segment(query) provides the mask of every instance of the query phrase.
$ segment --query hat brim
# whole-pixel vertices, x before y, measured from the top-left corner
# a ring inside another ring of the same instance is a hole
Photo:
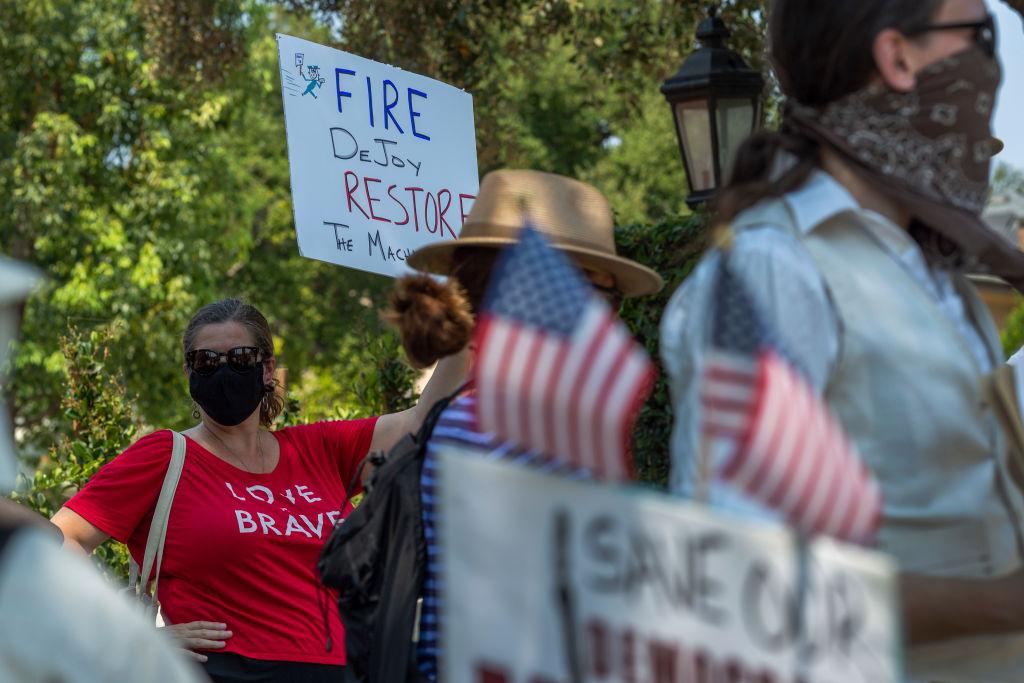
[[[616,288],[624,297],[629,298],[657,293],[663,288],[664,283],[660,275],[653,270],[628,259],[599,251],[571,245],[559,244],[557,248],[571,256],[574,262],[583,267],[610,274],[615,278]],[[422,247],[408,256],[407,263],[410,267],[423,272],[446,276],[451,274],[452,257],[456,249],[463,247],[489,248],[500,249],[516,243],[515,239],[504,237],[467,237]]]

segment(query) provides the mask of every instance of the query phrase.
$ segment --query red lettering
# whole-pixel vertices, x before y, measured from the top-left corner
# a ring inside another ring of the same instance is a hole
[[[424,188],[416,187],[408,187],[403,188],[410,193],[414,210],[413,216],[414,220],[415,230],[417,232],[419,231],[418,216],[416,197],[416,192],[421,192]]]
[[[587,625],[587,631],[589,643],[587,649],[591,657],[591,671],[594,676],[604,678],[610,674],[611,666],[609,659],[609,650],[607,628],[602,620],[593,617]]]
[[[709,660],[709,656],[706,651],[701,649],[696,652],[694,656],[694,675],[693,679],[695,683],[712,683],[712,667]]]
[[[635,652],[635,637],[632,630],[626,630],[622,633],[621,640],[621,653],[622,679],[624,683],[636,683],[637,679],[636,671]]]
[[[479,683],[508,683],[509,677],[507,670],[496,666],[497,665],[477,663],[475,667],[475,680]]]
[[[745,674],[743,666],[737,661],[735,659],[731,659],[726,662],[724,670],[724,683],[742,683],[745,678]]]
[[[392,192],[397,186],[393,184],[389,186],[387,191],[389,196],[402,210],[406,217],[401,221],[394,222],[395,225],[404,225],[408,223],[410,218],[407,210],[404,205]]]
[[[374,203],[379,203],[381,200],[375,197],[372,197],[370,193],[370,183],[379,183],[383,182],[379,179],[369,177],[365,177],[363,180],[365,194],[367,199],[370,216],[373,220],[389,223],[391,223],[390,219],[378,216],[374,213]]]
[[[352,193],[358,189],[359,185],[359,176],[352,171],[346,170],[344,174],[345,186],[349,213],[350,211],[351,214],[353,203],[366,218],[371,218],[359,204],[357,200],[354,198]],[[350,185],[349,181],[350,175],[355,185]]]
[[[651,678],[655,683],[676,683],[678,674],[679,651],[674,644],[651,640],[649,644],[649,651]]]
[[[459,193],[459,203],[461,218],[461,222],[460,226],[464,225],[467,215],[463,201],[465,199],[474,199],[475,201],[476,196],[474,195]]]
[[[444,229],[440,229],[441,225],[448,230],[452,238],[457,238],[456,234],[448,223],[445,218],[445,214],[452,204],[452,193],[447,189],[443,189],[438,192],[437,199],[439,207],[439,221],[440,221],[439,231],[443,238]],[[444,201],[442,204],[442,197]]]
[[[424,220],[427,231],[433,234],[439,230],[438,209],[438,202],[432,193],[428,192],[427,191],[424,202]],[[432,215],[435,219],[434,224],[432,229],[428,219]],[[429,203],[433,203],[433,210],[428,209]]]

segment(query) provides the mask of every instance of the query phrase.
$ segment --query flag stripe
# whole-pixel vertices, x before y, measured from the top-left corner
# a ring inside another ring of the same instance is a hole
[[[539,330],[530,330],[513,353],[513,359],[510,371],[509,385],[511,389],[508,397],[509,427],[523,434],[528,434],[530,422],[530,406],[535,400],[532,389],[534,368],[537,361],[537,354],[546,339],[544,332]]]
[[[636,344],[602,299],[596,296],[583,275],[539,233],[526,225],[517,244],[507,250],[493,272],[476,333],[477,357],[473,372],[477,395],[477,424],[484,431],[531,452],[531,459],[557,460],[559,466],[587,470],[597,477],[619,480],[632,475],[626,431],[650,388],[653,366],[643,349]]]
[[[535,444],[535,449],[544,453],[552,453],[551,441],[548,436],[551,424],[549,419],[550,407],[548,400],[548,389],[551,385],[550,380],[554,372],[556,362],[565,347],[554,336],[544,336],[537,354],[537,359],[531,370],[530,393],[533,397],[528,408],[528,424],[524,426],[522,433],[528,435],[530,444]]]
[[[637,416],[644,398],[647,394],[653,382],[654,372],[645,354],[633,348],[625,361],[614,388],[608,393],[601,421],[604,426],[603,443],[616,447],[626,454],[625,458],[612,457],[612,462],[617,463],[622,472],[620,477],[627,478],[633,475],[633,460],[629,440],[633,424]]]
[[[618,425],[613,413],[619,409],[614,403],[616,391],[621,387],[628,391],[633,388],[636,378],[629,363],[636,355],[629,337],[619,329],[617,354],[605,375],[595,398],[595,405],[591,409],[595,419],[589,431],[595,438],[595,447],[594,458],[601,463],[601,469],[614,479],[624,478],[624,464],[617,454],[626,450],[626,444],[622,443],[616,433]]]
[[[574,389],[585,360],[585,351],[566,343],[567,352],[561,365],[552,405],[556,417],[553,427],[553,447],[552,452],[572,463],[572,447],[574,411],[575,406],[572,401]],[[586,339],[595,336],[604,322],[602,316],[595,314],[593,310],[588,310],[583,317],[579,334]]]
[[[594,433],[589,427],[587,418],[594,409],[594,404],[597,399],[597,387],[611,359],[608,353],[615,319],[608,314],[603,320],[596,334],[588,340],[583,367],[587,368],[587,372],[578,374],[572,389],[572,396],[570,400],[572,406],[571,419],[567,431],[570,437],[566,454],[578,467],[585,467],[596,470],[597,476],[604,476],[604,472],[598,468],[598,463],[594,462]]]

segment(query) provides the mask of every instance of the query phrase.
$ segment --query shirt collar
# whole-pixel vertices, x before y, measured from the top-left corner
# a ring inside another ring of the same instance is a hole
[[[800,188],[783,196],[783,200],[791,211],[801,234],[807,234],[832,217],[847,211],[857,211],[861,208],[850,192],[830,175],[822,170],[815,170]]]

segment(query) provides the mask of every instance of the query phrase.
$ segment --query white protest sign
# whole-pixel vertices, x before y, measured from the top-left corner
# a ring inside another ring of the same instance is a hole
[[[432,79],[291,36],[277,34],[296,230],[301,255],[371,272],[394,276],[409,273],[404,258],[420,246],[457,237],[479,187],[472,102],[469,93]]]
[[[567,632],[576,637],[582,681],[662,683],[889,683],[901,680],[900,631],[895,609],[895,567],[886,556],[822,539],[811,543],[805,564],[808,589],[802,601],[795,598],[798,572],[794,539],[782,526],[745,522],[653,491],[566,480],[446,446],[439,461],[439,526],[443,569],[442,678],[449,683],[570,683],[565,644]],[[573,627],[567,630],[559,589],[568,585]],[[802,603],[807,629],[800,629],[794,615]],[[564,544],[556,542],[556,529],[564,530]]]

